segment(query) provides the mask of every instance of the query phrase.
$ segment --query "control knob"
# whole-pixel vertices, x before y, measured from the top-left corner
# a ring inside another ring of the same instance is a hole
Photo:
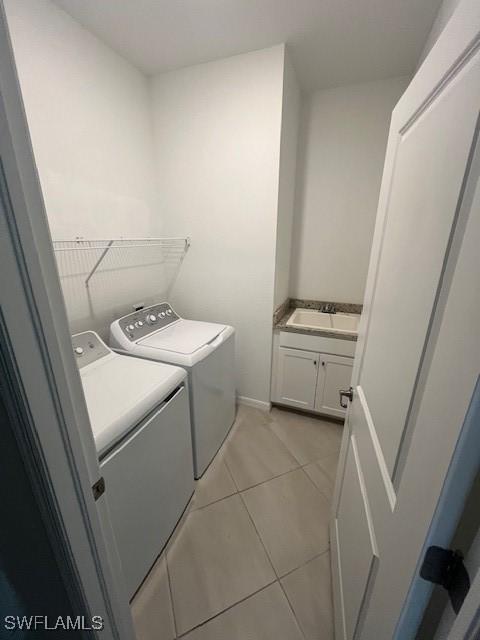
[[[143,321],[140,320],[136,322],[135,325],[137,328],[141,328],[143,325],[144,324]]]
[[[81,346],[75,348],[75,353],[80,356],[81,355],[83,355],[84,351],[84,350]]]
[[[169,317],[172,313],[172,310],[170,309],[169,308],[166,312],[166,313]]]
[[[131,332],[133,332],[135,327],[133,326],[135,325],[131,324],[127,326],[127,330]]]
[[[159,317],[163,318],[167,315],[166,314],[165,312],[161,312],[159,315]]]
[[[146,320],[149,325],[154,324],[157,320],[156,316],[153,314],[149,314],[146,318]]]

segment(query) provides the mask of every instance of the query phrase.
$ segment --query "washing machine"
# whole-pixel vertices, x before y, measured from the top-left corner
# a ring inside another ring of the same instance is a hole
[[[195,478],[201,477],[226,437],[235,419],[234,342],[234,329],[230,326],[181,318],[168,303],[164,302],[127,315],[112,323],[110,329],[110,346],[121,353],[179,366],[187,370],[192,430]]]
[[[96,333],[89,331],[72,336],[73,347],[79,368],[102,475],[105,481],[105,494],[128,594],[132,598],[173,531],[192,495],[194,486],[190,417],[186,372],[178,367],[124,356],[113,352]]]

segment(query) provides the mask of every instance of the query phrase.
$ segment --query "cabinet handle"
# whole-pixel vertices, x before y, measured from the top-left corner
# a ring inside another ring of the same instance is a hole
[[[323,361],[321,362],[322,366],[325,366],[325,361]]]
[[[313,363],[316,368],[317,365],[317,360],[314,360]]]

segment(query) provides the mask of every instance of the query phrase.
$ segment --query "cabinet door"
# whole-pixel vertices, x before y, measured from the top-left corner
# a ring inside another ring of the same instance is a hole
[[[353,358],[332,355],[320,354],[320,363],[315,401],[315,411],[325,413],[339,417],[344,417],[346,412],[340,405],[339,390],[347,388],[350,386],[353,365]]]
[[[304,409],[314,409],[314,404],[316,383],[319,358],[319,354],[307,351],[279,347],[279,353],[277,386],[276,401],[280,403]]]

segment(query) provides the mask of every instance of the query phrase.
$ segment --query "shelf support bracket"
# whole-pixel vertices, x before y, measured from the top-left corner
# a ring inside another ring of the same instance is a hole
[[[114,240],[110,240],[97,261],[88,275],[85,281],[85,285],[88,289],[89,283],[89,281],[105,257],[114,242]]]

